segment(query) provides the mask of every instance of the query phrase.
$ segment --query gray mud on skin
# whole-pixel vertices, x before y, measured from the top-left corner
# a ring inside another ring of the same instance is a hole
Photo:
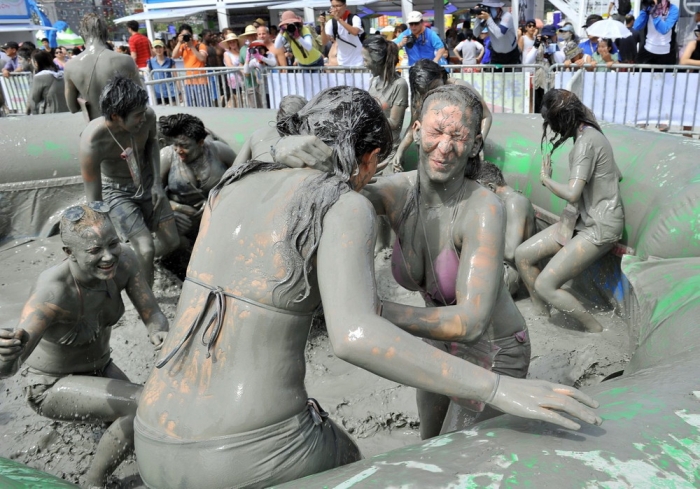
[[[338,423],[345,427],[356,440],[366,458],[420,441],[417,426],[418,419],[415,401],[415,390],[386,380],[340,360],[334,355],[325,332],[314,329],[307,346],[307,369],[306,384],[310,395],[316,398]],[[87,470],[106,425],[55,422],[41,417],[29,408],[23,397],[23,378],[20,374],[0,382],[3,401],[0,407],[0,457],[10,458],[74,482],[78,481]],[[602,334],[590,334],[570,329],[557,313],[548,321],[533,316],[528,297],[521,293],[517,304],[527,321],[533,345],[530,377],[580,386],[593,385],[609,374],[622,369],[627,361],[628,339],[626,324],[610,312],[593,312],[606,329]],[[63,258],[59,239],[33,241],[0,253],[3,277],[0,281],[0,297],[4,297],[10,286],[20,304],[8,304],[4,298],[0,304],[0,327],[14,327],[19,316],[19,311],[39,273]],[[113,359],[134,383],[144,383],[157,357],[130,301],[125,298],[126,312],[112,333]],[[375,264],[379,294],[383,299],[416,306],[422,305],[422,300],[417,293],[407,291],[396,284],[390,270],[389,250],[378,255]],[[169,320],[173,320],[180,290],[180,281],[157,266],[154,292],[164,313]],[[129,457],[110,479],[110,487],[142,487],[134,457]]]

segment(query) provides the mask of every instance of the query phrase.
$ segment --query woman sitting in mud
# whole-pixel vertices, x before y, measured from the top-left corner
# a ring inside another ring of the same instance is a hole
[[[481,132],[484,142],[487,138],[492,122],[492,115],[484,99],[473,86],[462,80],[449,77],[447,71],[440,65],[429,59],[421,59],[412,66],[409,71],[409,84],[411,92],[411,125],[397,149],[392,163],[395,172],[403,171],[402,163],[404,154],[414,140],[411,129],[419,117],[424,98],[430,90],[445,85],[460,85],[469,88],[480,101],[482,108]]]
[[[427,340],[435,347],[509,377],[526,378],[530,360],[530,345],[525,322],[503,282],[503,267],[506,215],[499,198],[475,181],[480,167],[482,105],[472,91],[460,85],[450,85],[431,90],[425,97],[412,133],[419,150],[418,170],[381,179],[362,192],[372,201],[378,214],[387,216],[397,236],[392,255],[392,271],[396,281],[407,289],[420,291],[429,307],[419,308],[384,302],[382,316],[406,331]],[[450,402],[450,398],[419,388],[417,398],[422,439],[461,429],[499,414],[495,409],[466,401]]]
[[[516,266],[530,293],[533,304],[540,315],[549,316],[548,304],[580,321],[587,332],[602,332],[602,326],[573,295],[561,288],[564,284],[578,275],[611,249],[621,237],[624,225],[624,215],[619,186],[621,175],[615,161],[612,148],[592,114],[572,92],[559,89],[549,91],[543,99],[542,116],[544,120],[542,142],[544,147],[549,127],[554,133],[552,151],[542,160],[541,181],[553,194],[569,203],[557,225],[551,226],[528,240],[516,249]],[[560,183],[552,179],[551,154],[570,138],[574,138],[574,145],[569,157],[568,183]],[[553,257],[541,273],[536,264],[549,257]]]
[[[320,93],[296,115],[280,125],[286,135],[314,135],[333,149],[333,168],[327,171],[288,168],[277,163],[250,162],[230,169],[211,193],[189,266],[173,328],[157,366],[147,381],[135,422],[137,460],[143,481],[151,488],[267,487],[361,459],[357,446],[343,430],[329,419],[316,401],[308,398],[305,386],[305,347],[314,311],[323,300],[327,330],[336,356],[394,381],[451,396],[487,401],[501,410],[577,428],[577,424],[546,408],[555,407],[591,423],[601,421],[575,398],[591,406],[597,403],[577,390],[540,381],[517,381],[500,377],[428,345],[381,318],[373,275],[374,213],[370,203],[358,193],[374,175],[378,163],[390,152],[391,130],[378,104],[367,92],[351,87],[334,87]]]
[[[61,219],[61,235],[67,260],[41,274],[34,291],[24,307],[18,327],[14,331],[0,330],[0,378],[10,377],[25,363],[26,391],[28,403],[37,413],[55,420],[112,422],[100,441],[93,461],[85,479],[86,486],[103,486],[106,478],[133,448],[133,421],[142,386],[131,383],[111,359],[109,342],[112,328],[125,312],[121,292],[125,290],[147,327],[151,342],[159,349],[167,333],[169,323],[161,311],[130,247],[121,244],[107,213],[109,208],[101,201],[66,209]]]
[[[192,240],[196,239],[204,203],[210,190],[217,184],[221,177],[234,161],[235,153],[226,143],[207,138],[208,134],[202,121],[197,117],[183,113],[159,118],[159,133],[173,144],[160,150],[160,168],[161,178],[175,216],[178,233]]]

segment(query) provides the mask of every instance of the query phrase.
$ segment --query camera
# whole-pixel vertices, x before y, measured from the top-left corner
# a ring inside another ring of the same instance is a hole
[[[248,51],[250,54],[251,55],[260,54],[259,49],[256,47],[250,47],[249,46]]]
[[[651,8],[655,6],[655,2],[652,0],[641,0],[640,7],[641,10],[645,10]]]
[[[477,16],[487,12],[489,11],[485,8],[480,6],[476,6],[478,7],[468,9],[471,16]]]
[[[414,35],[410,34],[410,35],[405,36],[406,42],[405,46],[408,48],[412,48],[415,44],[416,40],[416,38]]]
[[[296,24],[292,23],[288,24],[287,23],[286,30],[289,34],[289,35],[294,36],[296,33],[298,29],[298,27]]]
[[[190,34],[183,34],[182,39],[183,42],[190,42],[192,38],[192,35]]]

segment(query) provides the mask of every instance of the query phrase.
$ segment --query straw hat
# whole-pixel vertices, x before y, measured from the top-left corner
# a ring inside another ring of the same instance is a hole
[[[283,13],[280,20],[279,26],[295,23],[303,23],[303,20],[299,17],[292,11],[288,10]]]
[[[226,50],[228,47],[228,42],[231,41],[238,41],[238,36],[232,32],[229,32],[224,39],[224,40],[219,43],[218,46],[222,49]]]
[[[257,39],[257,29],[252,25],[247,25],[245,29],[244,33],[237,37],[244,42],[246,41],[248,37],[252,36]]]

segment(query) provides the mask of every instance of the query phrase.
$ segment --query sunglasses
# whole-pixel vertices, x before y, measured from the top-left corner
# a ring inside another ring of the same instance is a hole
[[[420,22],[411,22],[407,24],[410,26],[415,26],[420,25]]]
[[[85,213],[85,209],[81,206],[74,206],[69,208],[65,211],[63,215],[68,221],[73,222],[78,222],[84,217]],[[102,201],[94,201],[86,204],[91,210],[104,214],[108,214],[110,209],[109,205]]]
[[[527,23],[526,28],[536,27],[536,24],[528,24]]]

